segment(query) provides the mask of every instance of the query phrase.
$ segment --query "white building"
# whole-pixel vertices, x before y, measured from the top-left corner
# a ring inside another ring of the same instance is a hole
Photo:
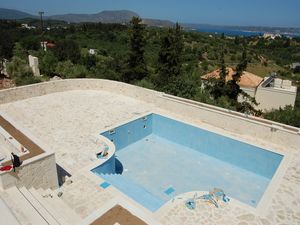
[[[27,24],[21,24],[22,29],[23,28],[30,29],[36,29],[36,27],[34,26],[30,26]]]
[[[90,55],[94,55],[97,54],[97,49],[89,49],[89,53]]]
[[[273,109],[279,109],[280,107],[283,108],[288,105],[290,105],[294,108],[297,92],[297,87],[292,85],[291,81],[287,80],[284,80],[277,78],[273,75],[269,77],[265,77],[263,82],[257,87],[255,97],[256,101],[259,103],[258,108],[264,111],[269,111]]]
[[[282,80],[274,77],[277,74],[274,74],[269,77],[262,78],[254,74],[244,71],[238,83],[242,90],[246,93],[255,98],[256,102],[260,104],[257,107],[257,109],[265,111],[269,111],[275,109],[283,108],[288,105],[294,107],[296,98],[297,91],[297,87],[293,86],[290,80]],[[212,72],[201,77],[203,80],[207,80],[211,78],[215,78],[218,79],[219,77],[220,70],[216,70]],[[228,74],[226,78],[226,82],[233,79],[231,78],[235,72],[232,68],[227,68]],[[238,100],[241,102],[245,100],[240,96]]]
[[[299,69],[300,67],[300,62],[294,62],[296,63],[292,63],[290,66],[291,69],[294,70]]]
[[[272,39],[273,40],[277,37],[281,38],[281,35],[279,34],[268,33],[264,33],[263,38],[268,39]]]
[[[44,42],[40,42],[41,46],[44,51],[47,51],[47,43],[49,42],[46,41],[42,41]]]

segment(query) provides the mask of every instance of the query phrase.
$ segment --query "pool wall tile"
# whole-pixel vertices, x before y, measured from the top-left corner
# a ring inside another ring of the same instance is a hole
[[[272,178],[283,157],[282,155],[248,144],[211,132],[168,118],[153,113],[152,118],[152,132],[157,135],[179,144],[189,147],[195,150],[242,168],[268,178]]]

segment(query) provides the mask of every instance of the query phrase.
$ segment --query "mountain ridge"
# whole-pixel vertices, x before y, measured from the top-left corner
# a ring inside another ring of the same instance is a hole
[[[77,13],[61,14],[48,16],[44,16],[44,20],[59,20],[71,23],[91,22],[98,23],[98,22],[105,23],[127,23],[134,17],[141,17],[137,13],[129,10],[105,10],[100,12],[91,14],[75,14]],[[39,17],[18,10],[10,9],[0,8],[0,19],[12,19],[16,20],[28,18],[39,18]],[[169,27],[174,25],[173,21],[146,18],[142,18],[144,24],[151,26],[165,27]]]
[[[12,9],[0,8],[0,19],[12,19],[16,20],[26,18],[37,18],[37,16],[34,16],[28,13],[21,11]]]
[[[126,10],[116,10],[110,11],[106,10],[98,13],[90,14],[72,14],[74,13],[68,14],[62,14],[50,16],[49,16],[45,18],[59,20],[63,20],[70,23],[92,22],[113,23],[126,23],[130,21],[132,17],[136,16],[135,17],[139,16],[138,14],[132,11]]]

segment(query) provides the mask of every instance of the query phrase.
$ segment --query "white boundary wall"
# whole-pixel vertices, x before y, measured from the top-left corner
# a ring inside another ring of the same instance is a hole
[[[195,119],[240,135],[246,135],[269,142],[291,148],[297,149],[300,145],[300,129],[298,128],[259,118],[213,106],[169,95],[163,93],[123,83],[114,81],[98,79],[67,79],[36,84],[9,89],[0,91],[0,104],[3,104],[32,97],[44,95],[52,93],[73,90],[101,90],[131,97],[141,100],[154,105],[159,108]]]

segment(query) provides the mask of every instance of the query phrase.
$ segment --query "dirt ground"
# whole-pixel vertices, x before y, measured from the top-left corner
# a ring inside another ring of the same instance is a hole
[[[129,211],[118,205],[108,211],[103,215],[92,223],[90,224],[93,225],[113,225],[117,223],[118,223],[121,225],[146,225],[146,223],[140,219],[129,212]]]

